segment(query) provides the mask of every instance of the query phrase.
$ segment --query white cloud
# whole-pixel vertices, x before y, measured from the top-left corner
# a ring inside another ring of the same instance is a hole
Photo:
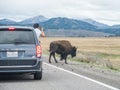
[[[119,6],[120,0],[0,0],[0,18],[10,18],[20,20],[34,16],[41,15],[48,17],[61,17],[78,18],[76,19],[85,18],[91,18],[101,22],[106,23],[111,25],[112,24],[119,24],[120,22],[119,15],[120,17],[120,4]]]

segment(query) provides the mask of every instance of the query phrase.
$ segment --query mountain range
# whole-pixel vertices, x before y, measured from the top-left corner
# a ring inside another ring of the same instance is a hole
[[[107,36],[120,36],[120,25],[116,25],[110,26],[96,21],[88,18],[89,19],[82,19],[80,20],[76,19],[72,19],[64,17],[60,17],[52,18],[49,19],[43,16],[40,15],[35,17],[25,19],[25,20],[18,22],[12,20],[6,19],[1,19],[0,22],[0,26],[5,25],[20,25],[29,26],[33,26],[34,23],[38,23],[46,29],[46,31],[49,30],[54,30],[54,32],[58,30],[62,30],[62,32],[65,31],[76,31],[78,33],[79,30],[81,33],[81,29],[83,31],[87,31],[85,30],[92,32],[101,32],[104,37],[103,33],[105,33],[105,36],[107,33]]]

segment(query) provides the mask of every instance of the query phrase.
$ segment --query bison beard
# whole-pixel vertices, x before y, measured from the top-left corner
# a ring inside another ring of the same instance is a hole
[[[73,57],[76,56],[76,47],[73,47],[70,43],[70,42],[65,40],[62,40],[58,41],[54,41],[50,43],[50,51],[49,49],[50,53],[49,58],[49,63],[51,63],[51,57],[52,55],[54,59],[57,64],[56,56],[55,58],[55,53],[60,54],[60,60],[63,60],[64,58],[66,65],[67,63],[67,57],[69,54]]]

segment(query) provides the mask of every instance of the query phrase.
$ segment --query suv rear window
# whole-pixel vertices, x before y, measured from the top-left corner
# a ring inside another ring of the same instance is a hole
[[[4,31],[0,31],[0,44],[35,44],[35,40],[34,36],[33,31],[28,30],[30,31],[25,31],[21,30],[23,31],[18,30],[20,31],[14,30],[16,31],[10,31],[6,30]]]

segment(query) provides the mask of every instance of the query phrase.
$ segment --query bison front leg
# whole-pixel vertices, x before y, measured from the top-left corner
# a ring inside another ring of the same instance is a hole
[[[50,53],[49,58],[49,63],[51,63],[51,59],[52,53]]]
[[[56,56],[55,58],[55,53],[53,53],[53,56],[56,63],[57,63]]]

